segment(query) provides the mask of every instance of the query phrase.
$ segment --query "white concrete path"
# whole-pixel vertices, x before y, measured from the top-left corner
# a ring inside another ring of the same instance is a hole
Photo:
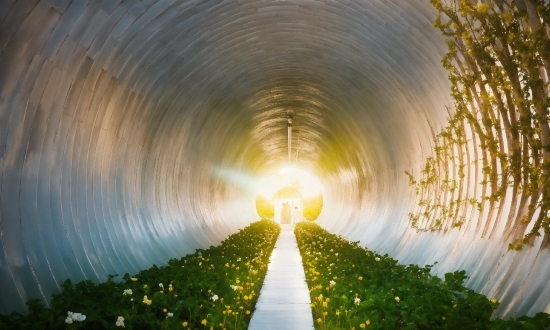
[[[249,330],[270,330],[274,329],[307,330],[313,329],[313,319],[310,304],[311,303],[301,258],[294,233],[294,224],[281,225],[282,229],[272,254],[265,279],[259,296],[255,311],[249,325]]]

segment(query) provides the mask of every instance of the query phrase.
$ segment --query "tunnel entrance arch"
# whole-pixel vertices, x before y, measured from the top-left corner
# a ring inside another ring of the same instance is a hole
[[[321,183],[317,178],[306,171],[295,167],[286,167],[274,172],[262,179],[258,187],[256,199],[256,206],[258,214],[261,218],[267,218],[279,223],[296,223],[303,220],[315,220],[321,211],[323,204],[323,187]],[[285,202],[288,207],[287,213],[287,217],[285,220]]]

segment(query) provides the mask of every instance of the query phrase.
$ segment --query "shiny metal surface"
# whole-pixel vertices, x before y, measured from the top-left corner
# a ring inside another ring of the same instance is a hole
[[[24,301],[57,292],[64,278],[104,280],[108,274],[133,272],[218,242],[257,218],[254,204],[255,180],[287,162],[287,117],[293,117],[293,150],[299,152],[298,165],[315,173],[325,184],[325,206],[320,219],[322,226],[411,264],[439,261],[438,273],[461,268],[472,274],[468,286],[503,300],[500,316],[550,310],[549,251],[535,248],[511,254],[497,236],[486,240],[472,230],[417,234],[408,227],[407,213],[414,207],[414,197],[403,171],[420,167],[432,149],[431,136],[445,123],[446,105],[452,105],[446,74],[439,62],[446,49],[438,31],[431,26],[435,13],[427,0],[264,0],[159,0],[94,1],[90,0],[1,0],[0,5],[0,257],[0,313],[25,310]]]

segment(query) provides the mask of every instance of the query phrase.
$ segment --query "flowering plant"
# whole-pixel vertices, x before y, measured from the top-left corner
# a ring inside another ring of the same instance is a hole
[[[62,292],[51,297],[50,308],[45,308],[39,299],[28,301],[29,312],[26,316],[15,312],[10,315],[0,315],[0,329],[106,329],[110,328],[141,329],[209,329],[213,326],[217,329],[246,329],[257,299],[267,268],[268,261],[280,230],[279,225],[271,221],[264,220],[254,223],[239,232],[230,236],[218,246],[199,250],[180,259],[170,259],[165,266],[159,267],[155,265],[132,276],[126,274],[118,281],[116,275],[110,276],[106,282],[98,284],[88,280],[74,284],[68,279],[62,285]]]
[[[550,316],[542,312],[533,317],[523,317],[506,320],[490,318],[500,303],[495,299],[490,300],[485,296],[461,285],[466,278],[465,270],[445,274],[444,279],[430,274],[433,264],[422,267],[415,265],[401,265],[387,255],[382,256],[359,246],[357,242],[350,242],[346,238],[329,233],[314,223],[303,222],[296,225],[295,232],[303,263],[307,281],[310,291],[315,328],[320,329],[500,329],[545,329],[550,327]]]

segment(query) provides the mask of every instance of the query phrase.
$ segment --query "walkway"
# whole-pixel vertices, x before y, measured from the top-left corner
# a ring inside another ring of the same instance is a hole
[[[294,225],[281,225],[282,230],[277,241],[271,257],[267,273],[248,330],[270,330],[274,329],[307,330],[313,329],[313,319],[310,304],[310,298],[300,255],[294,233]]]

